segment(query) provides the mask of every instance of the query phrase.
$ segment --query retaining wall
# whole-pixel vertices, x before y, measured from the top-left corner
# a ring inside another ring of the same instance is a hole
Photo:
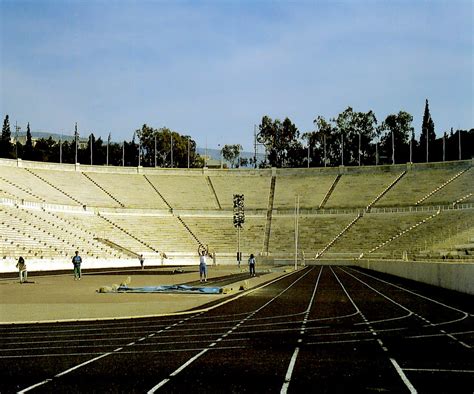
[[[357,262],[360,267],[394,275],[424,283],[436,286],[469,294],[474,295],[474,263],[434,262],[402,261],[387,260],[385,261],[366,261],[362,260]]]

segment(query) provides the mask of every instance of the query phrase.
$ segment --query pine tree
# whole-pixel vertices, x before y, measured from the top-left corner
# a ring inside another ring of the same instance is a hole
[[[9,115],[6,115],[3,125],[2,129],[2,133],[0,141],[0,157],[9,158],[13,157],[12,156],[12,151],[13,146],[11,142],[11,132],[9,119]]]
[[[28,122],[27,126],[26,137],[26,141],[24,149],[23,159],[28,160],[33,160],[33,150],[32,137],[30,129],[30,125]]]
[[[428,99],[426,99],[422,127],[420,138],[420,150],[419,161],[425,161],[423,160],[429,161],[429,148],[436,139],[436,135],[434,129],[434,123],[430,115]],[[428,145],[427,142],[427,136],[428,138]]]

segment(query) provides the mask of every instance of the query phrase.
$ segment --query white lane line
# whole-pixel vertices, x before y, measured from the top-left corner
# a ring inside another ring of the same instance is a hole
[[[123,347],[120,347],[116,349],[113,351],[116,352],[123,350]]]
[[[108,352],[97,357],[89,360],[85,362],[75,366],[58,374],[54,375],[55,378],[60,377],[69,373],[88,364],[96,361],[100,359],[108,356],[112,354],[111,352]]]
[[[58,374],[54,375],[54,378],[58,378],[86,365],[94,362],[98,360],[106,357],[110,355],[118,352],[124,348],[119,348],[111,352],[104,353],[99,356],[82,363],[62,372]],[[47,379],[43,381],[34,385],[30,386],[23,390],[23,392],[28,391],[34,388],[47,383],[53,379]],[[130,344],[125,345],[126,347],[130,346],[135,345],[135,342],[128,343]],[[159,330],[157,333],[163,332],[165,330]],[[87,354],[80,353],[81,357],[82,356]],[[49,356],[59,356],[54,354]],[[188,319],[194,317],[193,316],[188,317]],[[39,355],[35,357],[40,357]],[[198,315],[193,315],[196,316]],[[61,356],[63,355],[58,355]],[[29,356],[32,357],[34,356]]]
[[[51,381],[51,379],[47,379],[34,385],[30,386],[29,387],[17,392],[17,394],[21,394],[29,391],[35,389],[35,388],[47,383]]]
[[[208,351],[210,349],[203,349],[203,350],[187,361],[176,370],[169,375],[171,376],[175,376],[178,374],[189,365],[191,364]],[[161,387],[170,381],[170,380],[171,379],[168,378],[164,379],[159,383],[155,386],[154,386],[149,390],[147,392],[148,394],[152,394]]]
[[[305,332],[308,318],[310,312],[314,301],[323,269],[323,267],[321,267],[314,287],[313,292],[304,315],[303,321],[301,326],[300,335],[303,336]],[[299,351],[299,347],[296,347],[289,364],[286,375],[285,374],[285,379],[280,392],[282,394],[286,394],[288,390],[290,384],[293,371],[297,358]],[[302,344],[303,340],[301,337],[297,340],[298,344]]]
[[[341,270],[355,279],[369,288],[381,295],[388,300],[407,311],[411,312],[418,318],[427,323],[427,326],[434,327],[448,324],[461,321],[468,317],[468,313],[465,312],[424,296],[406,289],[402,287],[395,285],[367,274],[363,274],[375,279],[378,279],[380,282],[388,284],[412,294],[447,308],[463,314],[462,317],[454,320],[437,323],[433,323],[424,317],[417,314],[405,307],[389,297],[385,295],[357,277],[349,272],[341,268]],[[454,337],[455,336],[446,335],[462,346],[470,349],[470,346]],[[439,330],[443,333],[442,329]]]
[[[296,363],[297,358],[299,351],[299,347],[296,347],[289,364],[287,372],[285,376],[285,380],[280,392],[282,394],[286,394],[290,383],[294,367]]]
[[[220,336],[221,338],[225,338],[236,329],[243,323],[249,320],[256,314],[278,298],[292,287],[298,282],[311,272],[311,270],[307,270],[309,271],[299,277],[288,286],[264,304],[255,310],[251,313],[244,319],[233,327],[226,333]],[[146,393],[153,393],[168,382],[170,378],[176,376],[180,372],[207,352],[211,348],[209,347],[204,349],[199,353],[194,356],[172,373],[169,376],[169,377],[163,380]],[[273,281],[266,284],[267,285],[273,283]],[[251,294],[249,292],[245,294]]]
[[[447,308],[458,312],[464,315],[463,317],[459,319],[460,320],[462,320],[466,318],[466,317],[470,315],[466,312],[457,308],[448,305],[441,302],[425,296],[415,292],[407,289],[403,287],[376,277],[364,272],[352,269],[352,271],[355,271],[361,274],[372,278],[376,280],[397,288],[414,295],[440,305]],[[435,325],[441,325],[446,323],[439,323]],[[458,321],[459,320],[454,320],[453,322]]]
[[[453,373],[467,373],[474,374],[474,370],[461,370],[441,369],[437,369],[409,368],[403,368],[403,371],[418,372],[441,372],[446,373],[444,372]]]
[[[396,360],[392,358],[390,358],[390,360],[398,373],[402,380],[405,384],[410,392],[410,393],[414,394],[418,392],[417,391],[413,386],[406,376],[402,369],[398,364]]]
[[[366,338],[368,339],[364,339],[344,340],[324,341],[311,342],[307,342],[306,345],[324,345],[335,344],[354,343],[368,342],[372,342],[376,341],[375,339],[371,338]]]
[[[417,393],[416,389],[415,389],[402,370],[399,366],[395,359],[390,358],[391,363],[395,368],[400,377],[411,393]],[[363,281],[340,267],[340,270],[357,280],[364,285],[382,296],[391,302],[397,305],[403,309],[408,312],[412,312],[407,308],[396,302],[387,296],[386,296]],[[377,333],[372,327],[369,322],[368,326],[370,330],[373,334],[377,335]],[[331,267],[331,270],[336,277],[336,278],[344,289],[344,287],[336,274]],[[379,344],[384,352],[388,353],[388,348],[383,346]],[[358,308],[353,300],[346,292],[350,300],[358,310]],[[360,312],[363,319],[367,321],[365,315],[361,312]]]
[[[425,338],[432,337],[443,336],[446,334],[442,334],[438,333],[436,334],[427,334],[410,336],[404,337],[407,338],[412,339]],[[473,334],[474,332],[474,331],[464,331],[460,332],[456,332],[450,333],[452,335],[460,335]]]

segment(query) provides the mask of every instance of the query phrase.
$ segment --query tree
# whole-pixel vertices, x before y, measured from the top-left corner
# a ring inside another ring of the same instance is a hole
[[[294,166],[300,165],[302,159],[297,156],[302,147],[300,142],[298,140],[299,136],[299,132],[296,126],[295,126],[288,117],[282,122],[278,119],[273,120],[269,117],[265,115],[262,119],[259,129],[260,131],[257,137],[257,141],[265,145],[268,153],[268,159],[271,166],[280,167],[289,165]]]
[[[32,140],[32,138],[29,121],[27,125],[27,126],[25,147],[24,145],[22,158],[25,160],[32,160],[34,156],[34,150]]]
[[[58,161],[57,159],[59,155],[56,142],[54,141],[52,137],[47,138],[49,139],[42,138],[37,141],[35,145],[34,152],[34,160],[38,161],[47,162],[51,162]]]
[[[335,157],[331,157],[333,152],[333,150],[329,147],[334,143],[335,137],[335,130],[332,124],[323,117],[319,116],[312,122],[315,126],[316,130],[315,134],[316,140],[316,149],[318,149],[320,153],[320,157],[319,162],[325,166],[331,163],[335,164]],[[315,150],[315,154],[317,154],[317,150]]]
[[[238,160],[242,147],[240,144],[236,144],[232,145],[224,145],[221,152],[224,159],[230,163],[232,169],[239,165]]]
[[[433,143],[436,138],[434,123],[430,115],[428,99],[426,99],[423,119],[422,128],[420,136],[420,147],[418,157],[418,161],[429,161],[429,146]]]
[[[142,166],[155,166],[155,139],[156,141],[156,158],[157,166],[162,167],[171,167],[171,150],[173,155],[173,167],[178,167],[185,168],[188,164],[188,148],[189,154],[190,167],[195,167],[202,166],[202,161],[196,151],[196,142],[189,136],[180,134],[165,127],[159,129],[155,129],[144,124],[141,129],[136,130],[136,135],[140,138],[142,151]]]
[[[394,143],[395,163],[404,163],[409,161],[409,142],[414,130],[412,126],[413,116],[408,113],[400,110],[398,114],[392,114],[388,115],[379,128],[379,132],[382,134],[380,144],[382,162],[392,163],[392,155],[393,151],[392,142],[392,133]]]
[[[360,112],[355,112],[350,106],[340,114],[334,121],[336,125],[334,135],[336,139],[331,147],[332,151],[333,158],[339,150],[340,163],[346,165],[354,165],[359,164],[359,153],[360,155],[361,164],[367,164],[372,157],[374,149],[371,143],[377,132],[376,126],[377,120],[374,113],[370,111],[366,113]],[[341,148],[343,155],[343,161],[341,157]]]
[[[7,158],[11,158],[13,157],[12,153],[13,147],[11,141],[11,132],[9,119],[9,115],[7,114],[4,120],[0,142],[0,157]]]

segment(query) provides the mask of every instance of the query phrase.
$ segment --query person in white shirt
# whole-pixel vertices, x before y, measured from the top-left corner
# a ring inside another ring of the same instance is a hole
[[[200,272],[200,282],[207,282],[207,271],[206,252],[204,251],[202,251],[200,257],[199,274]]]

